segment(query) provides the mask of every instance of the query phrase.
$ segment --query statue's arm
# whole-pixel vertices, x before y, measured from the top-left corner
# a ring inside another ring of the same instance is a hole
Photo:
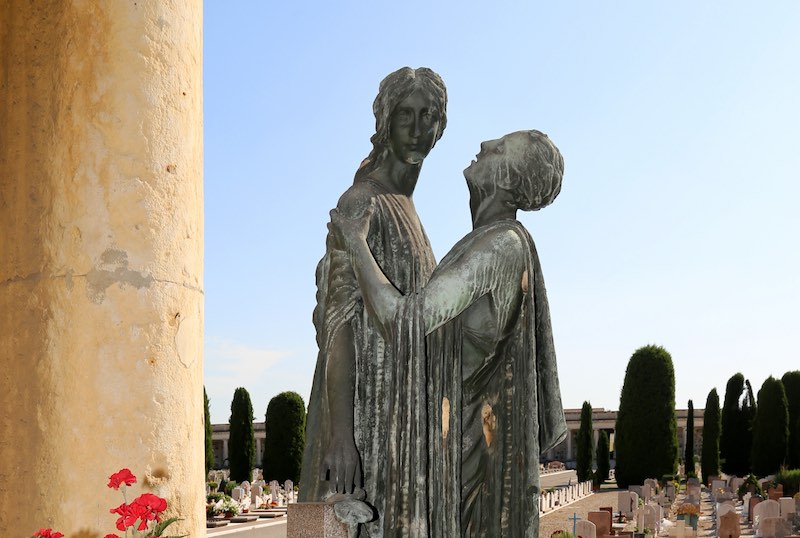
[[[327,376],[327,390],[330,418],[330,439],[322,465],[321,478],[330,480],[332,488],[338,493],[352,493],[355,487],[362,487],[362,476],[360,458],[355,444],[354,433],[355,352],[353,330],[350,323],[344,323],[334,334],[328,351]]]
[[[522,293],[522,284],[526,261],[525,246],[521,237],[514,230],[500,227],[485,232],[473,241],[448,254],[441,267],[437,268],[424,290],[423,315],[426,335],[455,318],[484,295],[491,294],[493,305],[500,311],[506,311],[514,305]]]
[[[514,296],[520,293],[520,284],[525,267],[523,242],[518,234],[506,227],[486,232],[462,251],[448,253],[446,266],[437,268],[426,287],[420,292],[424,302],[423,312],[426,334],[456,317],[479,298],[491,292],[501,295]],[[346,218],[340,213],[332,212],[332,228],[335,234],[350,252],[353,268],[367,309],[384,335],[390,334],[394,319],[403,299],[401,294],[386,277],[373,257],[366,241],[369,219]]]
[[[330,426],[330,435],[320,471],[322,480],[329,480],[334,491],[341,493],[352,493],[355,487],[361,487],[363,483],[360,459],[354,438],[355,374],[356,353],[353,329],[351,322],[347,321],[336,328],[329,342],[327,351],[326,388],[329,408]],[[338,301],[353,301],[358,299],[348,293],[337,295],[337,288],[351,288],[357,284],[348,256],[340,250],[331,253],[330,284],[325,302],[332,304]],[[362,215],[369,202],[365,193],[357,188],[352,188],[343,195],[338,204],[338,210],[349,216]],[[329,241],[329,248],[336,249],[336,245]]]

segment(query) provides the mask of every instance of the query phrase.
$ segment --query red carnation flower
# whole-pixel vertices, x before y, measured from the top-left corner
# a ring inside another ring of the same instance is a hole
[[[136,483],[136,478],[129,469],[123,468],[118,472],[111,475],[108,487],[113,489],[118,490],[123,483],[128,486]]]
[[[132,502],[146,507],[156,513],[160,513],[166,510],[167,506],[167,501],[159,496],[149,493],[144,493]]]
[[[33,536],[33,538],[39,537],[44,538],[63,538],[65,534],[55,531],[50,528],[42,528],[37,531]]]
[[[160,514],[167,508],[167,504],[166,500],[151,493],[144,493],[134,500],[130,508],[141,522],[137,530],[144,530],[147,526],[148,522],[154,520],[159,523],[161,520]]]
[[[115,513],[120,516],[116,522],[116,528],[121,531],[125,531],[129,527],[133,525],[137,519],[131,512],[128,504],[123,503],[119,507],[110,509],[110,513]]]

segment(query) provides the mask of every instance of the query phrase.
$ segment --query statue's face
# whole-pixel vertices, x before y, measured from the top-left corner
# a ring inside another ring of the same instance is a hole
[[[408,164],[418,164],[422,162],[434,145],[439,127],[440,113],[432,100],[424,91],[416,90],[397,105],[391,116],[390,133],[390,150],[398,159]]]
[[[476,157],[464,171],[464,175],[469,185],[472,186],[482,188],[481,190],[494,190],[489,188],[497,179],[498,171],[502,170],[502,165],[506,162],[507,156],[507,140],[508,136],[498,139],[486,141],[481,143],[480,150]]]

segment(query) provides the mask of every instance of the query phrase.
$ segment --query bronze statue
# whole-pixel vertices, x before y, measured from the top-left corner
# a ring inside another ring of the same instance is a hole
[[[392,529],[385,527],[385,535],[447,538],[456,536],[526,538],[538,537],[538,455],[559,443],[566,435],[546,293],[536,248],[527,230],[516,219],[517,210],[538,210],[550,204],[560,191],[564,163],[559,151],[545,135],[537,131],[521,131],[481,144],[481,152],[466,171],[474,230],[456,244],[436,268],[427,284],[410,292],[395,287],[377,260],[369,240],[375,219],[372,207],[359,219],[338,209],[331,212],[335,240],[349,251],[367,314],[392,347],[396,382],[405,379],[404,397],[388,401],[392,426],[387,445],[387,461],[403,466],[427,465],[427,480],[416,480],[417,475],[384,473],[383,481],[412,479],[404,490],[387,485],[386,511],[394,510]]]
[[[416,515],[412,508],[394,506],[398,494],[426,480],[427,466],[425,457],[398,458],[392,447],[406,406],[411,404],[406,389],[406,373],[398,365],[396,350],[385,339],[364,307],[349,256],[336,245],[329,233],[324,256],[317,268],[317,304],[314,315],[319,353],[308,411],[306,441],[300,486],[300,501],[363,499],[374,509],[373,520],[364,525],[362,535],[373,537],[389,536],[401,527],[399,520]],[[340,198],[336,211],[356,219],[371,207],[369,232],[366,238],[375,260],[388,281],[404,294],[415,293],[427,282],[435,266],[434,256],[411,199],[423,161],[446,127],[447,92],[441,78],[429,68],[402,68],[383,79],[373,106],[377,130],[371,140],[374,148],[357,170],[353,184]]]

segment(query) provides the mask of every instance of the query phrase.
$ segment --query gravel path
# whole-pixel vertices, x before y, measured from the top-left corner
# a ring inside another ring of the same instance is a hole
[[[588,496],[564,507],[540,516],[540,523],[539,538],[549,538],[556,530],[564,530],[572,532],[573,524],[571,519],[575,513],[581,519],[586,519],[589,511],[598,511],[601,506],[611,506],[615,512],[617,509],[617,499],[619,489],[613,486],[606,486],[598,492]]]

